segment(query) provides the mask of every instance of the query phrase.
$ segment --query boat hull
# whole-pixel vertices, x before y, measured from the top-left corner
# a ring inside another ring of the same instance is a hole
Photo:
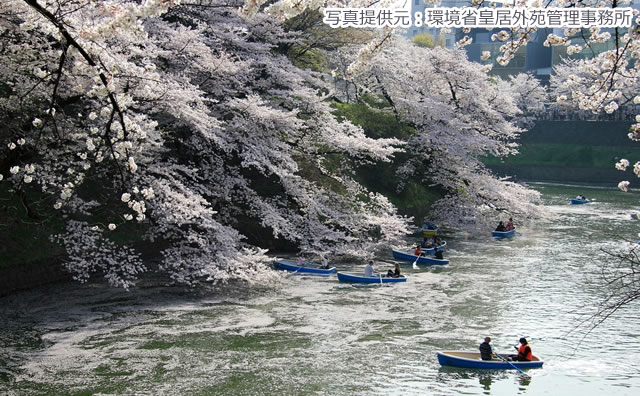
[[[479,352],[449,351],[445,351],[441,352],[437,352],[438,362],[443,366],[447,366],[467,368],[486,369],[514,369],[513,365],[520,369],[535,368],[542,367],[543,363],[538,357],[534,356],[532,361],[511,361],[508,363],[501,359],[497,358],[490,360],[481,360]],[[501,356],[505,357],[508,355],[503,355]]]
[[[573,205],[586,204],[590,202],[589,200],[585,200],[571,199],[571,204]]]
[[[371,277],[363,276],[365,275],[362,273],[337,272],[338,280],[342,282],[359,283],[389,283],[406,282],[407,278],[401,275],[400,277],[396,278],[392,277],[388,277],[384,275],[380,275]]]
[[[443,259],[438,259],[430,257],[422,256],[418,256],[408,253],[392,249],[392,253],[394,258],[398,260],[410,261],[415,263],[417,258],[417,263],[433,265],[444,265],[449,263],[449,260]]]
[[[274,266],[279,269],[300,273],[316,275],[327,276],[332,274],[336,272],[336,268],[332,267],[327,269],[320,268],[317,264],[306,264],[300,267],[295,261],[291,260],[282,259],[274,261]]]
[[[426,237],[432,237],[438,234],[438,229],[422,229],[422,235]]]
[[[515,229],[511,229],[513,230],[503,232],[499,231],[494,231],[492,232],[492,236],[496,238],[509,238],[514,236],[515,234]]]

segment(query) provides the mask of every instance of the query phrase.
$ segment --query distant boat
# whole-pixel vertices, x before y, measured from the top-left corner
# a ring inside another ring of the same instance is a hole
[[[573,205],[582,204],[586,204],[590,202],[589,200],[571,199],[571,204]]]
[[[379,274],[372,276],[365,276],[364,273],[342,272],[337,272],[338,280],[342,282],[361,283],[385,283],[406,282],[407,278],[402,275],[396,278],[387,276],[383,274]]]
[[[507,231],[501,232],[503,231],[492,231],[492,236],[496,238],[509,238],[514,236],[516,231],[515,228],[513,230]]]
[[[449,264],[449,260],[443,259],[438,259],[426,256],[417,256],[411,253],[401,251],[392,249],[392,253],[394,258],[398,260],[403,260],[407,261],[420,263],[424,264],[441,265]]]
[[[443,366],[448,366],[468,368],[487,369],[514,369],[514,364],[518,369],[537,368],[542,367],[543,361],[534,355],[532,361],[510,361],[508,363],[501,359],[497,358],[490,360],[481,360],[479,352],[449,351],[444,351],[442,352],[437,352],[438,362]],[[502,355],[501,356],[506,357],[506,355]]]
[[[417,231],[422,232],[423,236],[427,237],[431,237],[435,236],[438,232],[438,226],[433,223],[429,221],[428,221],[424,223],[424,225]]]
[[[421,231],[422,231],[422,235],[426,237],[432,237],[438,234],[438,229],[426,229],[422,228]]]
[[[301,273],[317,275],[330,275],[336,272],[336,268],[332,267],[327,269],[321,268],[319,264],[313,263],[306,263],[301,266],[297,264],[295,260],[281,259],[274,261],[274,266],[279,269],[290,271],[297,273]]]

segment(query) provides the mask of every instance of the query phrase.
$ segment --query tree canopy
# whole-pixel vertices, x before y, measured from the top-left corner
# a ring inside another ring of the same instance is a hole
[[[365,188],[353,175],[361,164],[394,161],[399,153],[407,154],[398,172],[399,188],[410,178],[439,185],[447,194],[434,208],[441,222],[455,226],[487,224],[496,210],[526,217],[539,216],[536,193],[494,177],[478,160],[485,154],[508,155],[516,152],[518,101],[515,91],[502,90],[481,65],[470,63],[462,52],[416,47],[387,29],[376,32],[362,45],[362,35],[353,34],[357,45],[346,47],[314,21],[301,27],[285,23],[326,3],[318,2],[115,0],[103,2],[88,1],[7,0],[0,3],[0,122],[0,180],[4,189],[18,197],[33,225],[54,220],[62,226],[51,238],[66,251],[65,267],[81,282],[100,272],[114,286],[129,287],[147,267],[134,242],[143,239],[155,242],[162,253],[159,269],[177,282],[193,285],[203,281],[220,282],[236,279],[250,282],[275,277],[266,265],[270,260],[259,241],[259,237],[287,240],[302,250],[364,257],[378,244],[386,244],[407,233],[411,219],[401,216],[385,196]],[[386,110],[414,130],[409,137],[369,138],[360,127],[333,114],[332,101],[338,97],[339,80],[359,95],[366,92],[386,99]],[[339,53],[349,64],[332,59],[333,75],[297,67],[291,60],[314,49]]]

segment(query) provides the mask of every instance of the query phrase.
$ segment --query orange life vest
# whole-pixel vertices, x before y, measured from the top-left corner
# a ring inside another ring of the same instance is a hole
[[[518,358],[528,360],[526,361],[531,361],[532,359],[532,352],[531,347],[527,344],[523,345],[521,344],[519,348]],[[525,351],[528,346],[528,353],[526,352]]]

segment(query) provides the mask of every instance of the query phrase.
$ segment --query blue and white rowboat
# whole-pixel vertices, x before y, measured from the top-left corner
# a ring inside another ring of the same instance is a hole
[[[306,263],[302,266],[298,265],[296,261],[285,259],[281,259],[273,262],[275,267],[283,270],[292,271],[296,273],[300,273],[318,275],[330,275],[336,272],[336,267],[327,268],[329,269],[320,268],[319,264],[313,263]]]
[[[394,258],[398,260],[403,260],[412,262],[416,262],[416,258],[418,263],[436,265],[444,265],[449,263],[449,260],[443,259],[437,259],[432,257],[424,256],[417,256],[411,253],[405,252],[400,251],[392,249],[392,253]]]
[[[499,231],[494,231],[492,232],[492,236],[496,238],[509,238],[514,236],[515,234],[515,229],[511,229],[513,230],[503,232]]]
[[[342,272],[337,272],[338,280],[342,282],[361,283],[385,283],[406,282],[407,278],[402,275],[396,278],[392,277],[388,277],[382,274],[377,274],[373,276],[365,276],[364,273]]]
[[[586,204],[590,202],[589,200],[583,200],[575,199],[571,199],[571,203],[572,205],[581,204]]]
[[[542,367],[543,361],[534,355],[532,361],[509,361],[509,363],[497,357],[491,360],[482,360],[479,352],[449,351],[443,351],[441,352],[437,352],[438,362],[443,366],[447,366],[482,369],[514,369],[514,364],[518,369],[537,368]],[[506,358],[507,355],[503,354],[502,356]]]

